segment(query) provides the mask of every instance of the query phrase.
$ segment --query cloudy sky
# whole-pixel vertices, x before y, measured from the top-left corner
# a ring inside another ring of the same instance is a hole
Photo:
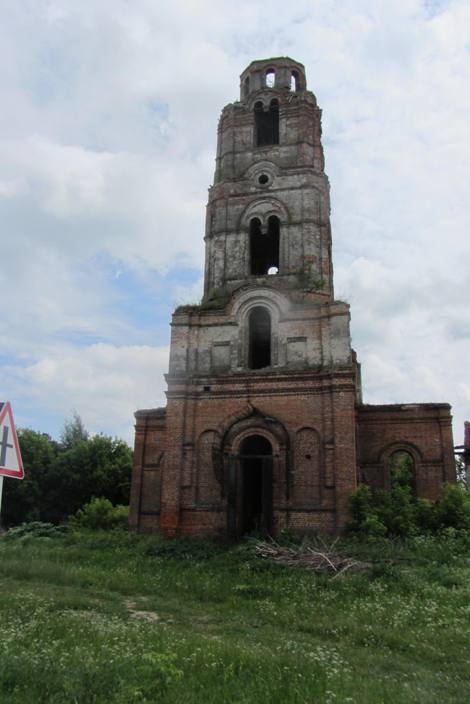
[[[58,435],[65,419],[76,409],[90,431],[116,435],[132,442],[133,410],[163,404],[171,311],[177,303],[198,301],[201,295],[205,203],[214,168],[217,122],[222,106],[238,98],[238,75],[252,59],[286,54],[306,65],[308,84],[322,108],[326,167],[331,183],[336,297],[351,302],[353,344],[362,363],[365,402],[374,403],[449,401],[453,406],[455,443],[462,441],[462,421],[470,416],[470,138],[470,3],[466,0],[280,0],[172,0],[3,0],[0,11],[0,214],[2,314],[0,318],[0,397],[12,401],[17,424]]]

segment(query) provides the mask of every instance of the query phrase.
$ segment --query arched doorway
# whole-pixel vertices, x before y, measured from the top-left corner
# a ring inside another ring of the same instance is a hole
[[[236,535],[240,536],[256,531],[270,534],[272,529],[272,459],[273,453],[271,444],[267,438],[261,435],[253,434],[244,438],[240,445],[236,481],[236,488],[233,495],[235,505],[233,506],[236,516]]]
[[[258,531],[270,533],[271,529],[272,507],[272,446],[266,438],[260,435],[250,435],[243,440],[240,447],[240,491],[240,526],[242,534]]]
[[[218,429],[220,445],[215,454],[219,459],[216,463],[216,470],[221,478],[223,495],[227,500],[227,531],[229,536],[236,539],[253,529],[253,525],[272,536],[275,532],[277,527],[274,515],[274,505],[288,500],[290,488],[289,436],[283,424],[273,416],[266,415],[258,408],[250,404],[226,420]]]

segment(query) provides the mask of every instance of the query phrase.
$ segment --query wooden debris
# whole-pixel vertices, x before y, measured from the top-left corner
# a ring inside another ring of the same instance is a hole
[[[342,576],[349,571],[360,571],[372,568],[372,563],[361,562],[329,551],[316,549],[305,543],[295,546],[288,547],[282,546],[273,541],[270,542],[258,540],[255,543],[255,552],[260,557],[282,563],[288,566],[295,567],[302,567],[319,572],[325,572],[329,574],[334,578]]]

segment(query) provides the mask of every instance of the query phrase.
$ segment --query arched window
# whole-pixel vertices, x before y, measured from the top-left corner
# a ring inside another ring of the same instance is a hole
[[[297,71],[292,71],[291,75],[290,90],[295,92],[299,90],[299,75]]]
[[[413,457],[409,452],[401,450],[396,450],[390,457],[388,466],[390,479],[390,487],[393,491],[393,487],[405,487],[411,490],[414,494],[416,489],[415,472],[415,463]]]
[[[250,79],[248,75],[245,79],[244,84],[244,97],[247,97],[250,91]]]
[[[279,254],[280,224],[279,219],[275,216],[269,216],[267,231],[264,235],[262,231],[260,220],[257,218],[253,218],[250,223],[250,274],[255,275],[276,274],[279,268]]]
[[[249,316],[249,339],[248,362],[248,367],[252,369],[260,369],[271,366],[271,318],[267,309],[258,305],[251,312]]]
[[[275,71],[272,69],[268,69],[265,74],[265,83],[266,87],[270,88],[274,88],[275,84]]]
[[[254,106],[255,126],[255,132],[256,146],[265,146],[279,143],[279,104],[277,99],[272,99],[268,110],[265,110],[262,101],[256,102]]]

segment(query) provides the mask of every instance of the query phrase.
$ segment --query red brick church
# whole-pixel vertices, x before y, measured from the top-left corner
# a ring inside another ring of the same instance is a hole
[[[449,404],[369,405],[362,402],[360,368],[350,343],[350,305],[334,298],[331,244],[329,188],[321,141],[321,111],[312,92],[307,89],[304,65],[285,57],[252,62],[241,76],[239,100],[224,107],[219,124],[215,175],[207,206],[204,296],[199,306],[180,306],[173,315],[166,407],[137,411],[130,526],[143,531],[160,531],[167,536],[224,533],[235,538],[256,529],[275,535],[282,529],[338,531],[347,523],[349,495],[361,481],[376,487],[390,486],[390,462],[396,452],[406,452],[412,461],[416,494],[436,499],[443,482],[456,480]]]

